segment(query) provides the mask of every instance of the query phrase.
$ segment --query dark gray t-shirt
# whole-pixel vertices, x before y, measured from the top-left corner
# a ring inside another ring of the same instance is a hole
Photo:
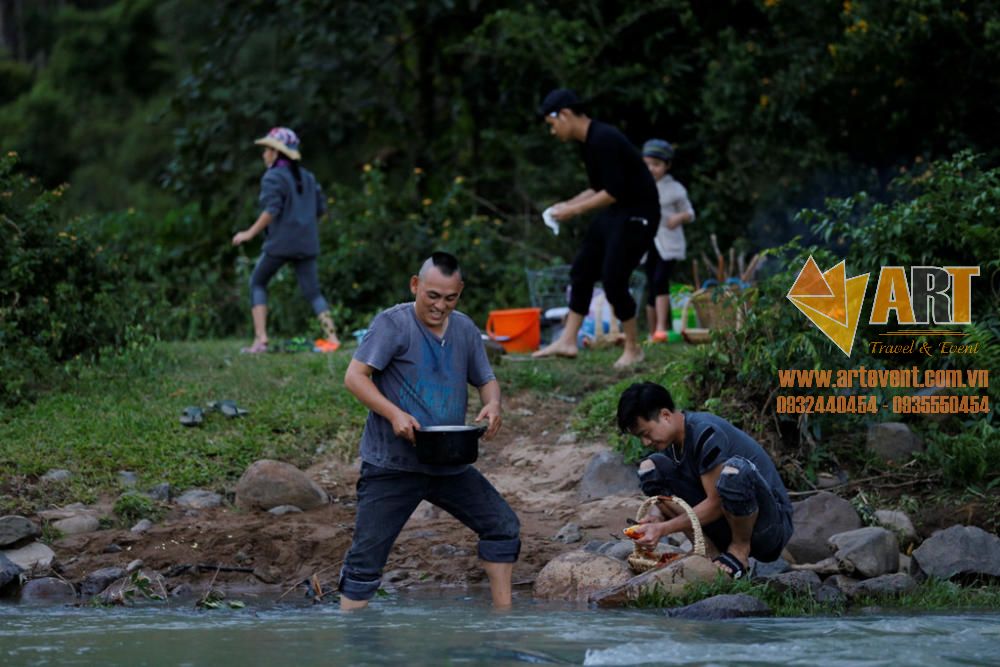
[[[293,258],[316,257],[319,253],[318,217],[326,212],[326,204],[322,191],[311,172],[300,167],[302,192],[298,192],[294,177],[289,166],[277,166],[267,170],[262,177],[259,203],[261,210],[271,213],[274,219],[265,229],[264,252],[272,256]]]
[[[359,361],[375,369],[372,378],[379,391],[394,404],[417,419],[421,426],[465,424],[469,385],[479,388],[495,378],[487,358],[479,330],[469,317],[457,311],[451,313],[445,335],[439,338],[418,320],[412,302],[396,305],[375,317],[354,356]],[[360,452],[363,461],[385,468],[431,474],[456,474],[468,466],[430,466],[418,462],[413,444],[394,435],[391,422],[371,411],[362,434]]]
[[[752,462],[766,481],[778,503],[789,514],[792,510],[790,500],[785,487],[771,458],[753,438],[724,419],[713,414],[700,412],[685,412],[685,435],[679,463],[674,462],[669,447],[663,454],[671,470],[665,473],[669,480],[671,493],[681,496],[692,506],[707,498],[700,477],[717,467],[733,456],[739,456]]]

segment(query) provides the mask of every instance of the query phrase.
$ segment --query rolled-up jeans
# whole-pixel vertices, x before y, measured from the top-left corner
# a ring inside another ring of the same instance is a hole
[[[726,460],[716,485],[724,511],[734,516],[747,516],[757,513],[752,535],[750,555],[761,562],[770,562],[776,560],[791,537],[793,530],[791,510],[779,502],[772,487],[759,471],[753,462],[743,457],[733,456]],[[705,499],[705,493],[701,491],[699,497],[694,497],[687,485],[680,485],[678,480],[671,479],[669,461],[663,454],[657,453],[649,457],[655,467],[638,474],[643,492],[648,496],[679,494],[693,506]],[[702,527],[705,535],[721,550],[726,550],[732,539],[731,528],[724,517]],[[683,493],[682,488],[688,488],[688,493]],[[727,468],[736,472],[726,472]]]
[[[450,513],[479,536],[478,556],[486,562],[512,563],[517,560],[521,545],[519,537],[520,523],[515,513],[487,479],[471,465],[456,475],[435,475],[387,469],[364,462],[357,485],[357,510],[354,537],[340,573],[339,591],[352,600],[367,600],[372,598],[380,586],[382,573],[393,544],[407,521],[422,499],[426,500]]]

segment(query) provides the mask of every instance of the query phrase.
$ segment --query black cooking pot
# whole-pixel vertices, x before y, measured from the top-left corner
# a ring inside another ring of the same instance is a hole
[[[415,431],[416,456],[422,464],[443,465],[453,465],[474,463],[478,457],[478,441],[487,429],[481,426],[446,425],[426,427]]]

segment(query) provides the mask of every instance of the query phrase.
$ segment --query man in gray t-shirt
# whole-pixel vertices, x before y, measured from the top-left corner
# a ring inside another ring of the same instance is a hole
[[[668,390],[654,382],[632,384],[621,396],[618,405],[618,425],[622,432],[634,435],[655,452],[641,462],[638,474],[645,495],[671,495],[679,497],[691,505],[711,544],[721,552],[714,560],[735,579],[746,574],[750,556],[764,562],[776,561],[792,534],[792,507],[785,487],[771,458],[753,438],[720,417],[707,413],[676,411]],[[691,532],[691,519],[666,503],[660,503],[664,515],[646,517],[637,543],[646,547],[654,547],[662,537],[676,531]]]
[[[484,439],[491,439],[501,427],[500,388],[487,360],[479,331],[470,318],[455,310],[463,285],[456,258],[446,253],[433,253],[410,283],[415,302],[396,305],[375,317],[345,374],[345,385],[370,411],[361,440],[362,470],[357,486],[358,500],[354,539],[345,559],[340,578],[341,608],[348,609],[363,607],[379,588],[381,574],[395,539],[421,500],[426,500],[446,510],[479,534],[479,556],[488,575],[494,606],[510,606],[512,567],[520,551],[519,522],[514,512],[484,476],[471,465],[435,466],[420,463],[415,455],[414,432],[428,426],[465,424],[469,383],[478,389],[483,406],[475,421],[489,420]]]

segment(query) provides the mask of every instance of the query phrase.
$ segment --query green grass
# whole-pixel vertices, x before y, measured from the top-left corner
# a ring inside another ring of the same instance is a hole
[[[116,475],[121,469],[138,473],[140,491],[165,480],[179,490],[197,486],[223,491],[257,458],[276,458],[305,468],[323,454],[353,460],[367,411],[342,385],[351,350],[332,355],[296,354],[239,355],[243,341],[223,341],[139,344],[98,364],[72,363],[64,386],[43,396],[36,402],[0,412],[0,512],[36,510],[44,506],[76,501],[93,502],[100,493],[121,491]],[[640,375],[611,368],[621,348],[584,351],[576,360],[512,361],[505,359],[494,366],[505,396],[530,391],[542,399],[579,401],[589,435],[613,435],[614,389],[639,379]],[[186,405],[206,406],[208,402],[230,398],[251,412],[244,418],[227,419],[220,413],[207,411],[202,426],[187,429],[177,421]],[[654,376],[679,353],[680,345],[647,347],[647,367]],[[67,483],[34,484],[36,478],[52,468],[68,468],[74,475]],[[602,397],[599,412],[587,396],[595,391]],[[478,409],[478,399],[472,395],[469,408]]]
[[[0,420],[0,468],[5,471],[0,483],[0,507],[40,500],[31,494],[19,498],[17,480],[37,476],[52,468],[67,468],[74,473],[70,483],[52,485],[46,496],[91,500],[98,491],[116,489],[119,469],[137,472],[141,489],[166,480],[178,488],[218,485],[238,477],[248,464],[259,458],[278,458],[305,467],[319,454],[329,452],[346,457],[352,454],[366,411],[341,385],[349,355],[283,354],[239,355],[240,341],[215,341],[199,343],[155,344],[156,364],[127,366],[116,359],[86,370],[63,390],[6,412]],[[201,427],[186,428],[177,421],[184,407],[230,398],[251,412],[247,417],[230,419],[217,412],[207,412]]]
[[[811,595],[787,591],[779,593],[760,582],[731,580],[721,574],[714,582],[689,585],[681,596],[670,596],[659,593],[644,594],[634,606],[641,608],[662,608],[689,605],[714,595],[742,593],[754,596],[766,603],[778,617],[795,617],[840,614],[865,607],[878,606],[887,610],[927,611],[996,609],[1000,604],[1000,583],[987,583],[977,586],[963,586],[947,581],[930,579],[919,585],[913,592],[899,597],[875,596],[858,597],[849,603],[825,604],[815,601]]]

